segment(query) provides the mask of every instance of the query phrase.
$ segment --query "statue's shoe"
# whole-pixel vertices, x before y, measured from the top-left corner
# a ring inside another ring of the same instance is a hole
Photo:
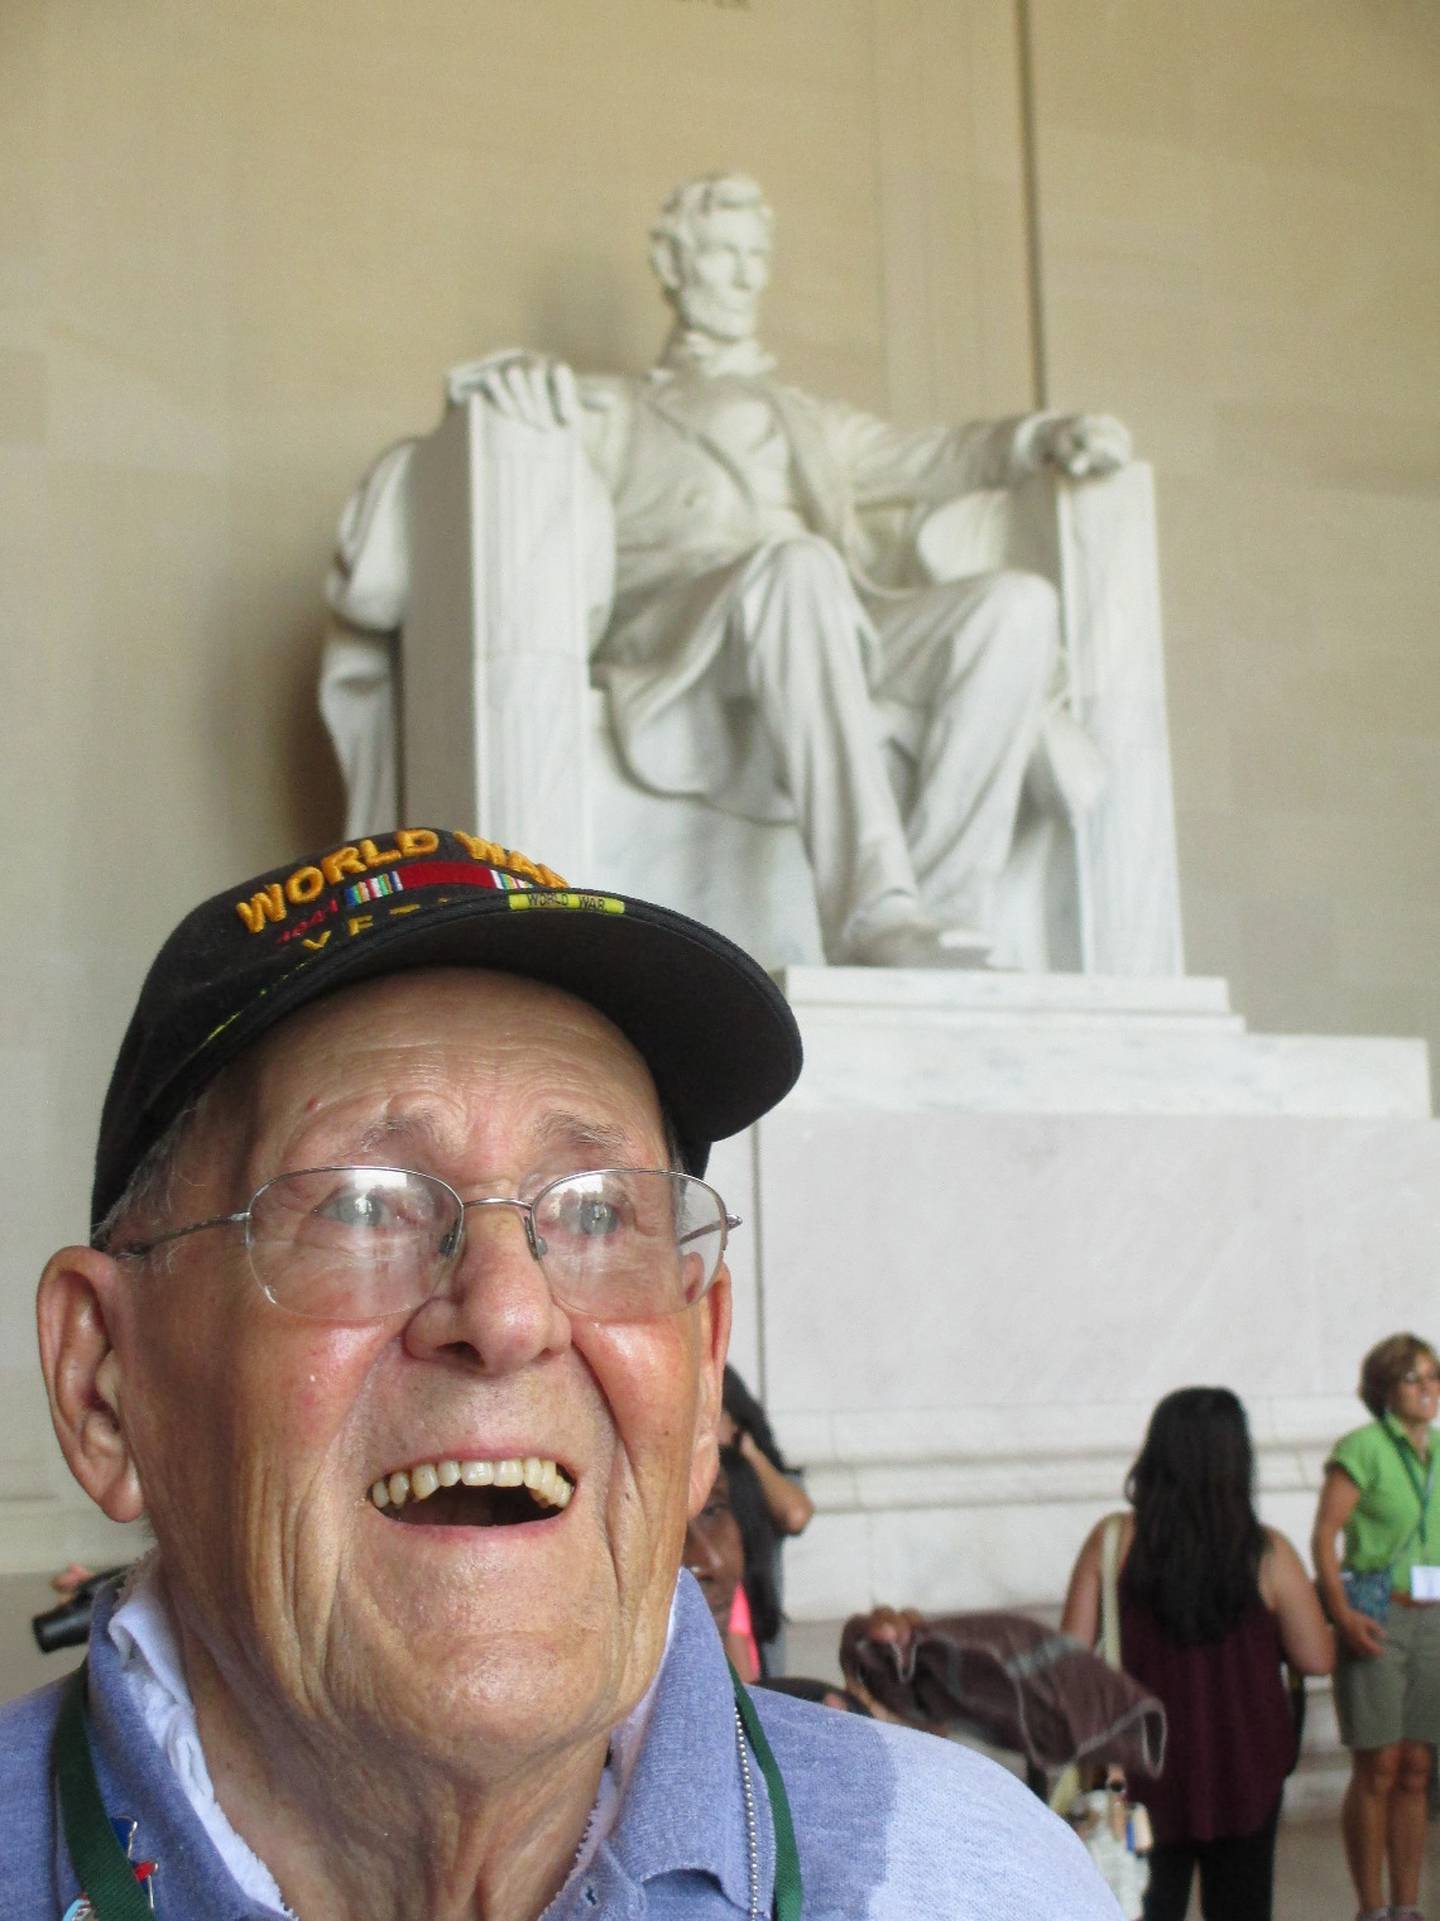
[[[928,968],[975,969],[987,966],[993,943],[988,935],[973,929],[943,926],[924,920],[894,922],[860,935],[845,958],[846,964],[895,968]]]

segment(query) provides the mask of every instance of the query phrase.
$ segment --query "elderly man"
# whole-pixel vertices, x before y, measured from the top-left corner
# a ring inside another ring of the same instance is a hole
[[[710,1141],[747,1125],[785,1093],[801,1064],[790,1011],[753,961],[709,930],[644,902],[571,890],[549,869],[473,836],[420,827],[324,851],[224,891],[183,919],[152,965],[118,1058],[100,1125],[91,1242],[56,1254],[39,1286],[41,1348],[58,1438],[77,1480],[112,1519],[147,1518],[157,1546],[124,1590],[97,1607],[87,1670],[0,1715],[7,1888],[16,1914],[174,1921],[470,1921],[540,1916],[971,1916],[1100,1921],[1114,1912],[1077,1843],[1005,1774],[947,1745],[768,1697],[760,1708],[731,1679],[703,1598],[679,1568],[683,1535],[711,1480],[729,1312],[725,1203],[702,1179]]]
[[[1112,471],[1130,457],[1126,429],[1105,416],[1043,414],[910,432],[780,381],[758,337],[760,302],[770,276],[772,215],[757,184],[742,173],[694,179],[672,192],[652,233],[651,261],[675,321],[657,367],[645,378],[584,376],[529,354],[499,354],[451,372],[451,398],[478,391],[495,407],[537,426],[578,419],[592,460],[615,505],[614,613],[594,656],[625,762],[639,782],[660,792],[703,795],[737,814],[797,820],[809,855],[827,960],[892,965],[976,964],[992,942],[998,882],[1012,850],[1022,790],[1053,692],[1059,641],[1058,597],[1048,579],[1011,569],[928,583],[913,565],[913,533],[926,512],[960,495],[1009,486],[1047,464],[1079,477]],[[908,771],[898,800],[887,764],[887,739]]]

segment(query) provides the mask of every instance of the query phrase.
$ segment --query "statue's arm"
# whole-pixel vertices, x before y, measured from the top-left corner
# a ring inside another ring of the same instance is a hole
[[[1130,432],[1114,415],[1085,413],[1071,414],[1042,413],[1025,417],[1017,435],[1014,457],[1025,473],[1052,466],[1074,480],[1104,476],[1128,465],[1134,453]]]
[[[948,427],[906,430],[859,411],[830,403],[817,406],[823,433],[852,478],[858,506],[937,503],[971,491],[1016,485],[1030,475],[1050,466],[1076,479],[1115,471],[1131,458],[1130,435],[1121,423],[1109,416],[1038,413]]]

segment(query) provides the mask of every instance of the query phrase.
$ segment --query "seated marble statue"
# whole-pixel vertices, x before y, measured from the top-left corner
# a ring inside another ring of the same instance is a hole
[[[1055,695],[1060,632],[1057,592],[1042,576],[1008,568],[935,583],[907,562],[924,514],[959,495],[1011,486],[1048,464],[1075,478],[1112,472],[1130,458],[1127,430],[1108,416],[1040,414],[912,432],[782,382],[757,336],[760,302],[770,276],[773,215],[755,181],[734,172],[691,180],[672,192],[651,235],[651,261],[675,320],[658,365],[644,377],[575,375],[565,364],[526,352],[498,353],[451,370],[450,401],[474,396],[540,429],[576,425],[614,507],[614,602],[592,656],[592,679],[606,688],[619,753],[633,779],[659,794],[696,795],[748,819],[797,821],[813,873],[825,958],[834,963],[915,966],[980,965],[992,946],[996,887],[1011,852],[1024,782]],[[909,763],[902,797],[891,782],[889,747],[898,745]],[[353,618],[343,575],[331,604]]]

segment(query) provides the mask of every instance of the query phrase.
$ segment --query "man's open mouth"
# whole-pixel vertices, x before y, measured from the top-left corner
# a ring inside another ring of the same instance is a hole
[[[416,1464],[378,1478],[368,1490],[368,1499],[391,1520],[420,1525],[487,1527],[514,1526],[546,1518],[567,1507],[574,1491],[574,1481],[554,1460],[536,1457],[491,1460],[443,1460]]]

